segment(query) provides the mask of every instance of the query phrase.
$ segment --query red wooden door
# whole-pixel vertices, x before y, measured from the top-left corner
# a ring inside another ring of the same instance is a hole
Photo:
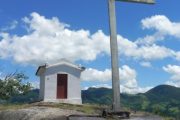
[[[57,99],[66,99],[67,97],[67,87],[68,75],[66,74],[58,74],[57,77]]]

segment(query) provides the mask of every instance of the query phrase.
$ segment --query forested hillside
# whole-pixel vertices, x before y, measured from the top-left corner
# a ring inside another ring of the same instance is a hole
[[[172,87],[174,86],[164,85],[160,85],[148,91],[149,92],[133,95],[125,94],[121,94],[121,102],[122,106],[128,108],[132,110],[145,111],[151,112],[159,115],[163,116],[180,117],[180,88]],[[103,88],[90,88],[87,90],[82,91],[82,96],[84,104],[85,103],[89,103],[102,104],[111,105],[112,101],[112,91],[111,89]]]

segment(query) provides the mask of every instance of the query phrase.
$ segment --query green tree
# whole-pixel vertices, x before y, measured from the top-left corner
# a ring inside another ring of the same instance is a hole
[[[6,77],[0,79],[0,99],[3,100],[7,100],[13,96],[20,94],[24,94],[26,93],[32,88],[30,83],[29,82],[25,82],[25,80],[29,79],[28,78],[24,73],[20,72],[15,72],[10,74],[9,74],[5,76]]]
[[[180,111],[178,107],[173,107],[169,109],[169,111],[171,114],[171,115],[179,118],[180,117],[179,113],[180,115]]]
[[[150,102],[146,100],[145,99],[142,103],[142,105],[141,109],[143,110],[147,110],[147,109],[149,106]]]
[[[155,104],[153,105],[152,106],[152,112],[156,114],[161,115],[165,112],[166,109],[164,105],[160,104]]]

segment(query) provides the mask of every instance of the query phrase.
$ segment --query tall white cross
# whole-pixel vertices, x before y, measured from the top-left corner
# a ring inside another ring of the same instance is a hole
[[[119,73],[118,56],[118,50],[117,39],[116,22],[115,5],[115,1],[133,2],[140,3],[149,4],[153,4],[156,2],[153,0],[108,0],[109,8],[109,18],[110,34],[110,42],[111,54],[111,58],[112,74],[112,82],[113,98],[113,111],[116,112],[120,111],[121,110],[120,105],[120,88]]]

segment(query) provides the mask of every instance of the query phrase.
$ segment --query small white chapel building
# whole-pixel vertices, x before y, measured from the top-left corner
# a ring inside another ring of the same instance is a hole
[[[80,80],[81,72],[85,70],[85,68],[74,64],[65,59],[61,59],[58,63],[50,65],[47,64],[42,66],[39,66],[37,71],[36,74],[36,75],[40,77],[40,94],[39,96],[40,100],[44,101],[45,102],[56,102],[65,103],[78,104],[82,104],[81,93]]]

